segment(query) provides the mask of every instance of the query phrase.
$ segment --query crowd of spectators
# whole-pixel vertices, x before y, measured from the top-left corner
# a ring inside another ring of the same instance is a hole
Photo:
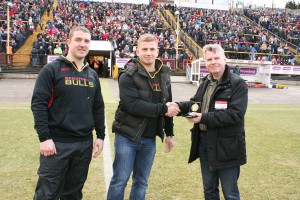
[[[10,21],[9,32],[8,34],[7,13],[7,6],[5,1],[1,0],[0,3],[0,43],[1,41],[0,48],[0,52],[6,52],[6,42],[8,38],[9,33],[9,38],[10,44],[12,48],[12,52],[14,53],[23,45],[26,40],[37,26],[40,21],[41,16],[44,12],[49,1],[51,4],[51,0],[14,0],[10,2],[12,6],[9,6],[9,11]]]
[[[137,4],[79,1],[60,0],[56,7],[52,7],[52,0],[14,0],[11,10],[11,27],[10,35],[12,39],[11,45],[14,51],[23,44],[27,36],[27,30],[31,31],[36,30],[39,25],[41,31],[38,35],[33,45],[32,54],[32,63],[35,65],[43,65],[45,62],[46,55],[63,55],[67,54],[68,49],[65,43],[70,29],[78,25],[84,25],[90,29],[93,40],[107,40],[111,41],[115,49],[115,53],[116,57],[126,58],[135,57],[135,52],[137,44],[137,40],[141,34],[148,32],[156,35],[159,41],[159,57],[166,59],[174,59],[176,55],[176,35],[164,23],[152,2],[149,5]],[[295,54],[289,50],[288,46],[282,46],[278,36],[293,42],[299,42],[299,19],[292,15],[277,11],[257,13],[259,11],[248,9],[244,10],[244,14],[252,20],[251,22],[243,21],[243,18],[237,13],[229,11],[214,10],[195,8],[186,8],[182,7],[178,8],[168,5],[163,6],[174,13],[177,9],[180,14],[180,28],[190,35],[200,46],[210,43],[218,43],[225,49],[227,58],[236,59],[267,60],[277,64],[295,64]],[[0,6],[0,36],[4,41],[7,36],[6,28],[7,26],[5,18],[5,5]],[[183,59],[189,58],[184,48],[183,44],[179,44],[180,49],[178,59],[181,67]],[[48,20],[44,25],[40,19],[41,15],[46,11],[48,15],[53,14],[53,21]],[[262,27],[273,32],[275,36],[270,36]],[[1,43],[2,50],[5,49],[5,44]]]
[[[243,11],[245,16],[246,16],[274,34],[275,35],[286,40],[291,43],[297,46],[298,47],[300,47],[300,16],[299,12],[298,14],[289,13],[285,10],[280,10],[264,8],[265,9],[261,10],[246,9]]]
[[[180,21],[180,27],[201,46],[211,43],[218,43],[225,49],[227,57],[231,59],[243,59],[260,60],[271,61],[275,64],[288,64],[295,65],[295,57],[294,53],[290,51],[287,45],[283,46],[276,35],[269,37],[267,32],[268,31],[257,25],[255,21],[246,22],[238,13],[229,11],[213,10],[194,8],[189,8],[179,7],[181,8],[168,7],[172,12],[179,11],[180,15],[179,19]],[[299,28],[299,24],[295,27]]]
[[[130,4],[99,2],[89,2],[61,0],[56,7],[52,9],[54,21],[48,21],[42,31],[37,37],[34,43],[32,52],[33,56],[33,64],[38,65],[43,63],[46,55],[59,54],[66,54],[68,49],[64,42],[66,41],[70,29],[75,26],[80,25],[84,25],[89,28],[92,34],[92,40],[107,40],[111,41],[115,49],[115,56],[125,58],[136,57],[135,52],[139,36],[144,33],[151,33],[157,35],[159,50],[159,57],[166,59],[174,59],[176,55],[176,38],[175,33],[170,30],[165,24],[156,10],[156,6],[151,3],[149,5],[137,4]],[[183,49],[183,45],[180,44],[179,58],[183,58],[188,57]],[[55,47],[62,49],[55,52]]]

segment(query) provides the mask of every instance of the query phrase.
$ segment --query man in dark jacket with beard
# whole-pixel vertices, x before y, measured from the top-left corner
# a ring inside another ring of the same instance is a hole
[[[223,194],[225,199],[240,199],[237,181],[240,173],[240,165],[246,164],[246,148],[245,141],[244,118],[246,112],[248,99],[248,89],[244,80],[235,74],[231,73],[229,68],[226,64],[226,60],[223,49],[218,45],[214,44],[204,46],[203,53],[206,66],[209,72],[207,76],[200,80],[200,84],[195,96],[189,101],[176,103],[178,104],[182,114],[186,114],[193,110],[197,112],[191,112],[187,119],[194,124],[192,131],[192,142],[189,163],[200,157],[201,168],[205,199],[220,199],[219,190],[219,181],[221,182]]]
[[[179,110],[175,105],[167,106],[166,102],[172,99],[170,77],[170,70],[160,60],[156,59],[158,55],[158,42],[154,35],[150,34],[145,34],[139,37],[137,51],[138,59],[133,59],[127,63],[126,68],[119,76],[119,82],[120,100],[118,108],[115,114],[115,120],[113,123],[112,128],[115,133],[115,157],[113,165],[113,176],[111,180],[107,196],[108,200],[124,200],[124,191],[131,173],[133,172],[130,199],[145,200],[146,192],[148,185],[148,180],[154,160],[156,149],[156,136],[158,136],[163,140],[165,131],[166,137],[165,141],[166,145],[165,152],[171,152],[173,145],[173,120],[171,116],[178,114]]]

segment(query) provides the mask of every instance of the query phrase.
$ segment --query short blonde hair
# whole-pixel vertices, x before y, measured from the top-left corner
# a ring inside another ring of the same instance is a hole
[[[69,35],[69,39],[71,40],[74,34],[74,32],[79,31],[86,33],[92,34],[90,32],[86,27],[82,26],[76,26],[76,27],[70,30]]]
[[[141,35],[138,40],[138,47],[140,46],[142,42],[156,42],[154,43],[158,44],[158,41],[156,37],[155,36],[155,35],[147,33],[142,35]]]
[[[207,44],[209,45],[205,45],[202,50],[203,54],[204,61],[206,59],[205,56],[206,56],[206,52],[209,51],[214,53],[218,52],[222,54],[222,56],[226,57],[225,56],[225,54],[224,50],[220,45],[216,44]]]

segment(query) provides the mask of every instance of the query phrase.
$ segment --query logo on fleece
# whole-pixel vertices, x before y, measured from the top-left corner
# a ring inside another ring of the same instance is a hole
[[[65,71],[69,71],[71,69],[66,67],[65,68],[61,68],[60,71],[65,72]]]
[[[76,86],[89,87],[94,87],[94,83],[89,81],[88,79],[80,77],[65,77],[65,85],[72,85]]]
[[[160,84],[158,83],[152,83],[152,90],[155,92],[160,92],[161,90]]]

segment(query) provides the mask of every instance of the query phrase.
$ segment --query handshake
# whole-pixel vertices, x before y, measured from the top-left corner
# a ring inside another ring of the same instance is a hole
[[[178,115],[181,111],[179,108],[178,104],[177,104],[174,102],[167,102],[166,105],[168,108],[168,110],[166,114],[165,115],[169,117],[172,117]]]

